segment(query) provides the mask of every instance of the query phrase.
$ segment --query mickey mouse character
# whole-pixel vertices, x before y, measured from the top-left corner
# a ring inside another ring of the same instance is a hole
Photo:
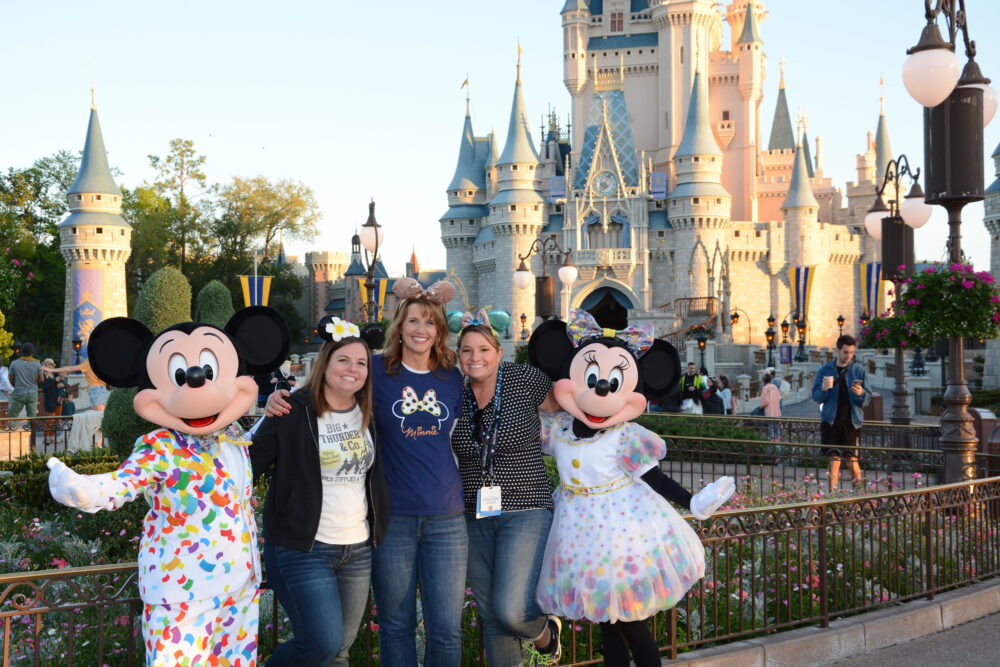
[[[668,342],[655,340],[647,327],[631,327],[622,331],[600,328],[588,312],[571,308],[569,325],[553,319],[537,327],[529,342],[530,362],[553,378],[553,398],[564,411],[542,419],[542,452],[555,457],[561,482],[554,495],[554,514],[536,594],[542,611],[572,619],[585,619],[601,623],[605,665],[628,666],[630,651],[637,667],[660,665],[659,649],[645,620],[659,611],[673,607],[704,573],[704,549],[698,536],[668,501],[690,510],[697,519],[706,520],[731,496],[736,486],[732,477],[723,477],[693,495],[661,472],[658,461],[666,455],[666,445],[658,435],[631,421],[644,412],[647,400],[663,400],[678,385],[680,370],[678,354]]]
[[[81,476],[54,457],[48,460],[50,492],[57,502],[88,512],[116,509],[142,495],[151,508],[144,518],[138,558],[140,596],[144,603],[143,626],[147,665],[219,665],[250,667],[256,664],[259,583],[261,579],[254,514],[251,508],[252,478],[247,439],[236,420],[252,406],[258,389],[251,375],[270,372],[280,365],[288,352],[289,332],[283,318],[270,308],[256,306],[237,311],[223,329],[204,323],[181,323],[154,336],[142,323],[125,317],[102,321],[91,334],[88,350],[93,371],[111,386],[140,388],[133,402],[136,414],[163,427],[138,438],[132,453],[114,473]]]

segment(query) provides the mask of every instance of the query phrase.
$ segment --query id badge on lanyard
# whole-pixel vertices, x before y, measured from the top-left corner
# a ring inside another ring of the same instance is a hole
[[[482,444],[483,454],[483,484],[477,492],[476,519],[501,515],[501,487],[495,483],[493,464],[496,451],[497,428],[492,428],[490,434]]]

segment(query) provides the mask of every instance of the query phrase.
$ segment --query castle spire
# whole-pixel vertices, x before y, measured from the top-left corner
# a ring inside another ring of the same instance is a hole
[[[482,164],[478,163],[476,159],[475,137],[473,131],[469,110],[467,106],[460,142],[458,162],[452,179],[447,189],[449,191],[471,190],[482,189],[485,185],[485,177]]]
[[[884,95],[880,95],[880,113],[877,126],[875,138],[875,148],[876,158],[875,162],[876,170],[876,182],[878,182],[884,177],[887,165],[893,158],[889,137],[886,118],[884,111]],[[884,78],[880,78],[880,86],[884,86]]]
[[[783,56],[779,62],[781,77],[778,94],[768,147],[769,151],[789,149],[794,149],[796,145],[795,135],[793,133],[784,82],[784,66],[785,62]]]
[[[508,132],[505,145],[496,164],[502,165],[527,163],[538,164],[540,159],[531,139],[520,76],[520,57],[521,51],[520,44],[518,44],[518,55],[517,76],[509,123]]]
[[[781,206],[781,210],[796,208],[813,208],[818,209],[819,205],[810,186],[806,155],[800,142],[795,152],[795,157],[789,189],[785,199]]]
[[[809,178],[814,178],[814,169],[810,146],[807,133],[808,129],[808,118],[805,107],[803,107],[800,114],[801,134],[800,142],[801,149],[804,153],[806,166]]]
[[[684,132],[680,143],[674,155],[683,157],[699,155],[722,155],[710,126],[708,95],[707,87],[702,81],[700,71],[696,71],[694,77]]]
[[[752,0],[747,4],[745,17],[741,34],[736,44],[756,42],[762,43]]]
[[[80,167],[77,177],[68,191],[70,195],[88,193],[107,194],[120,196],[121,192],[111,174],[108,162],[102,133],[96,108],[92,108]]]

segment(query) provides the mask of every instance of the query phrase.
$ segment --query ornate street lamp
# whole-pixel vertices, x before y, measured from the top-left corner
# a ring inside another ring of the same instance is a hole
[[[73,339],[71,342],[74,351],[75,357],[75,364],[80,364],[80,351],[82,347],[82,339]]]
[[[536,315],[545,319],[559,315],[555,305],[555,291],[553,278],[546,275],[547,253],[556,252],[563,255],[563,264],[559,267],[557,274],[560,281],[567,288],[571,287],[578,277],[578,270],[572,263],[570,258],[571,250],[564,250],[554,238],[547,237],[543,239],[535,239],[524,255],[519,255],[520,264],[514,274],[513,281],[516,288],[523,289],[527,288],[531,279],[531,273],[525,262],[534,254],[539,253],[542,259],[542,276],[535,277],[535,301]]]
[[[836,321],[839,329],[839,336],[843,336],[843,327],[846,321],[845,317],[843,315],[839,315]]]
[[[799,363],[806,362],[808,358],[804,348],[805,344],[807,324],[804,317],[797,321],[796,326],[798,333],[798,348],[794,360]]]
[[[780,329],[782,334],[782,343],[784,344],[788,342],[788,334],[790,325],[787,319],[783,319],[780,325]]]
[[[735,342],[735,328],[739,321],[741,312],[746,317],[748,328],[747,344],[751,344],[751,320],[747,312],[739,308],[734,308],[731,313],[730,319],[733,330],[734,344]]]
[[[769,326],[765,332],[765,336],[767,343],[768,356],[767,357],[767,365],[769,368],[774,366],[773,356],[775,333],[773,326]]]
[[[697,346],[699,350],[700,354],[700,365],[699,370],[706,368],[705,363],[705,351],[707,342],[707,338],[704,334],[700,334],[696,336]]]
[[[383,245],[384,235],[384,228],[376,221],[374,213],[375,203],[373,199],[369,202],[369,216],[359,232],[360,240],[365,249],[365,257],[366,269],[365,286],[367,298],[363,306],[366,322],[375,324],[379,319],[379,305],[376,293],[377,284],[374,273],[378,258],[378,250]]]
[[[525,313],[522,313],[519,318],[522,326],[521,333],[521,340],[528,340],[531,333],[526,326],[527,316]]]
[[[917,45],[907,51],[909,57],[903,65],[903,82],[911,96],[924,107],[924,163],[926,203],[944,206],[948,214],[949,234],[948,247],[950,263],[964,263],[961,247],[961,212],[964,205],[983,200],[983,126],[991,120],[996,108],[996,93],[975,63],[976,45],[969,38],[967,13],[964,0],[938,0],[932,9],[930,0],[924,0],[926,22]],[[955,336],[948,341],[951,360],[943,402],[941,447],[944,452],[944,479],[946,483],[965,481],[975,477],[975,452],[978,444],[967,406],[972,399],[964,376],[964,339]],[[959,76],[959,59],[955,53],[959,30],[962,34],[967,61]],[[948,41],[942,38],[937,21],[943,14],[948,31]]]

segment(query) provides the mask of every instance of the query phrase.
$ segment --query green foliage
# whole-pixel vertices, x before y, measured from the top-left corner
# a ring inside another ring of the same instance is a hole
[[[147,155],[151,165],[158,172],[153,187],[158,192],[173,199],[172,214],[166,219],[171,241],[171,253],[178,262],[181,271],[186,273],[188,261],[192,254],[197,254],[198,249],[206,239],[204,232],[205,226],[198,223],[204,212],[192,203],[192,198],[203,191],[208,180],[203,171],[206,157],[195,152],[192,140],[176,138],[170,141],[170,153],[164,158],[154,155]]]
[[[702,437],[706,439],[718,438],[761,441],[765,439],[757,430],[749,426],[733,426],[730,419],[716,419],[706,416],[682,416],[663,413],[646,413],[635,419],[637,423],[662,436],[687,436]]]
[[[175,324],[191,321],[191,288],[185,276],[174,267],[165,267],[152,274],[140,290],[134,310],[134,317],[145,325],[155,334]]]
[[[222,329],[235,312],[230,291],[224,284],[217,280],[211,280],[198,293],[196,300],[195,320],[201,322],[212,324]]]
[[[1000,293],[993,277],[988,271],[975,272],[972,266],[955,263],[946,268],[942,265],[928,267],[922,272],[910,278],[905,279],[897,295],[898,313],[908,324],[909,329],[928,339],[958,337],[973,339],[991,339],[1000,336]]]
[[[313,239],[317,232],[316,224],[321,216],[313,191],[302,183],[289,179],[273,182],[262,176],[251,178],[235,177],[232,182],[219,190],[218,204],[222,212],[218,223],[219,231],[225,230],[230,236],[226,238],[219,237],[220,242],[232,241],[236,255],[243,254],[250,248],[249,243],[253,241],[261,242],[265,259],[276,259],[278,250],[276,242],[279,232],[283,232],[291,238]]]
[[[14,335],[3,328],[6,322],[6,318],[2,311],[0,311],[0,364],[13,355],[13,349]]]
[[[152,187],[140,186],[131,190],[123,187],[122,216],[132,227],[131,244],[131,253],[126,263],[127,302],[135,304],[139,288],[148,277],[157,270],[173,263],[179,263],[179,259],[172,252],[173,240],[170,234],[172,222],[177,214],[169,199]]]
[[[516,345],[515,354],[514,363],[529,363],[529,353],[527,344]]]
[[[122,460],[132,452],[134,444],[137,438],[159,427],[141,418],[134,410],[133,401],[138,390],[134,387],[125,389],[115,389],[110,392],[102,421],[102,429],[113,453]]]

